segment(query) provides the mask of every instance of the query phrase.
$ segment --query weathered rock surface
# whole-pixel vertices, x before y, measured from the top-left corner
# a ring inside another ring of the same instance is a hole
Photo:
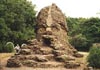
[[[27,55],[31,54],[31,50],[29,49],[22,49],[20,52],[20,54]]]
[[[36,39],[30,40],[28,40],[28,44],[22,47],[20,52],[19,55],[16,55],[12,57],[8,60],[7,66],[10,67],[20,67],[22,64],[23,66],[36,67],[47,68],[54,67],[58,67],[75,68],[80,67],[80,64],[79,63],[75,63],[75,62],[76,57],[78,57],[82,56],[78,54],[76,49],[75,49],[69,44],[67,36],[67,32],[68,30],[65,16],[64,15],[60,9],[54,4],[51,4],[53,5],[44,8],[40,11],[37,17],[37,22],[35,30],[36,34]],[[73,56],[77,56],[75,57]],[[73,62],[70,62],[71,61]],[[67,62],[69,63],[66,63]]]
[[[25,60],[21,63],[25,66],[32,67],[36,67],[37,63],[36,61],[30,60]]]
[[[7,63],[7,67],[21,67],[22,64],[21,63],[18,59],[10,58]]]
[[[47,62],[49,60],[47,59],[43,56],[36,56],[35,60],[39,62]]]
[[[71,60],[75,60],[75,57],[67,55],[59,55],[61,56],[57,56],[56,59],[57,61],[66,62]]]
[[[73,56],[77,57],[78,58],[83,57],[83,54],[81,54],[77,52],[77,54],[76,52]]]
[[[80,63],[74,62],[66,62],[66,63],[65,67],[71,69],[72,68],[76,68],[80,67]]]
[[[95,70],[93,67],[86,67],[82,70]],[[95,69],[97,70],[99,69]]]
[[[40,11],[38,16],[37,19],[36,34],[38,41],[41,41],[44,45],[51,46],[55,49],[60,49],[60,47],[64,47],[68,49],[70,52],[70,54],[73,54],[73,50],[76,50],[74,49],[75,48],[69,49],[73,46],[69,45],[67,37],[67,30],[68,30],[65,16],[64,15],[60,9],[54,4],[51,5],[53,6],[49,6],[44,8]]]

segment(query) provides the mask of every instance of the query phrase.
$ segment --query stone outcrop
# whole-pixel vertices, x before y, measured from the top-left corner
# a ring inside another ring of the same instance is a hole
[[[26,55],[30,55],[31,54],[31,50],[29,49],[23,49],[18,53],[21,54]]]
[[[80,63],[74,62],[66,62],[66,63],[65,67],[68,68],[75,68],[80,67]]]
[[[28,44],[21,48],[21,50],[19,54],[17,55],[15,55],[8,60],[7,66],[10,67],[20,67],[22,64],[23,66],[36,67],[46,68],[55,67],[60,67],[73,68],[77,68],[81,66],[79,63],[75,63],[74,60],[75,62],[76,57],[80,57],[82,56],[78,54],[76,49],[75,49],[69,44],[67,34],[68,29],[65,16],[64,15],[60,9],[54,4],[51,4],[53,5],[44,8],[40,11],[37,17],[37,22],[35,30],[36,34],[36,39],[30,40],[29,39]]]
[[[7,66],[10,67],[21,67],[22,64],[21,63],[18,59],[14,58],[10,58],[7,63]]]
[[[44,8],[40,11],[38,16],[37,19],[36,33],[36,37],[38,40],[39,41],[43,43],[43,44],[54,48],[55,49],[62,49],[63,48],[64,49],[65,47],[68,52],[69,50],[68,55],[70,51],[71,54],[73,54],[73,51],[77,51],[68,43],[67,32],[68,28],[67,27],[66,19],[64,15],[60,9],[54,4],[51,5],[53,6],[49,6]]]

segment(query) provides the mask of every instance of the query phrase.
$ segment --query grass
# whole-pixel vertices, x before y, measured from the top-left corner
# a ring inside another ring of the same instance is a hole
[[[11,56],[15,54],[13,53],[0,53],[0,59],[3,59]]]

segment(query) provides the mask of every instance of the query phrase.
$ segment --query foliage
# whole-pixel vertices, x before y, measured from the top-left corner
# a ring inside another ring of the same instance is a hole
[[[88,39],[87,41],[86,37],[82,36],[82,34],[78,34],[80,35],[77,35],[73,37],[69,40],[72,45],[74,45],[74,47],[78,50],[85,51],[89,50],[89,49],[88,45],[89,47]]]
[[[81,23],[82,23],[87,19],[83,18],[73,18],[69,17],[65,20],[67,21],[68,29],[68,35],[73,37],[74,36],[80,34],[82,31],[81,26],[80,28]]]
[[[68,34],[71,38],[70,41],[73,46],[75,46],[75,48],[77,48],[79,50],[85,50],[86,48],[86,50],[90,48],[93,43],[100,42],[100,18],[87,18],[89,19],[83,18],[71,18],[69,17],[65,20],[67,20],[67,24],[69,28]]]
[[[98,18],[91,18],[87,20],[80,26],[83,30],[82,29],[82,34],[86,36],[89,41],[90,39],[91,44],[92,43],[100,42],[100,19]]]
[[[69,28],[68,34],[70,37],[69,42],[70,40],[70,42],[77,50],[86,51],[90,48],[88,47],[90,44],[88,40],[85,36],[85,35],[82,34],[82,30],[84,30],[80,27],[82,23],[86,21],[88,19],[82,18],[71,18],[69,17],[65,20],[67,20],[67,24]]]
[[[0,52],[3,52],[3,48],[1,42],[0,45]]]
[[[98,68],[100,67],[100,46],[98,47],[99,46],[94,47],[94,45],[90,50],[90,52],[88,58],[89,65],[93,67]]]
[[[3,52],[4,52],[4,48],[5,42],[3,41],[4,42],[0,41],[0,53]]]
[[[11,42],[7,42],[4,48],[5,52],[10,52],[8,53],[13,52],[14,52],[14,44]]]
[[[0,45],[0,52],[3,52],[3,48],[1,42]]]
[[[36,5],[32,5],[32,3],[27,1],[28,0],[0,0],[0,42],[1,40],[0,45],[5,46],[2,44],[9,41],[10,41],[16,44],[18,43],[20,44],[24,42],[26,42],[26,40],[33,38],[34,38],[35,34],[34,33],[35,17],[36,11],[34,10],[35,6]],[[0,47],[1,49],[1,46]]]

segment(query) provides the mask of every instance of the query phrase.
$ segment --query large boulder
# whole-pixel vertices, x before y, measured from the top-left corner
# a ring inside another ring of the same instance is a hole
[[[84,57],[83,56],[83,54],[81,54],[77,52],[77,54],[76,52],[73,56],[77,57],[78,58]]]
[[[37,66],[37,62],[32,60],[25,60],[21,63],[24,65],[30,67],[36,67]]]
[[[59,55],[61,56],[57,56],[56,59],[58,61],[62,62],[66,62],[71,60],[75,60],[75,57],[68,55]]]
[[[20,54],[27,55],[31,54],[31,50],[29,49],[21,49]]]
[[[73,61],[71,62],[67,61],[69,62],[66,62],[65,67],[70,69],[73,68],[73,69],[77,68],[81,66],[80,63],[74,61],[73,63]]]
[[[31,45],[38,45],[39,43],[37,39],[32,39],[34,40],[28,40],[27,42]]]
[[[63,55],[68,53],[62,50],[53,50],[53,54],[56,56],[58,56]]]
[[[84,69],[82,70],[96,70],[92,67],[84,67]],[[97,68],[97,70],[98,70],[98,69]]]
[[[35,60],[39,62],[47,62],[49,60],[43,56],[36,56]]]
[[[7,67],[21,67],[22,64],[21,63],[18,59],[12,58],[10,58],[7,62]]]

